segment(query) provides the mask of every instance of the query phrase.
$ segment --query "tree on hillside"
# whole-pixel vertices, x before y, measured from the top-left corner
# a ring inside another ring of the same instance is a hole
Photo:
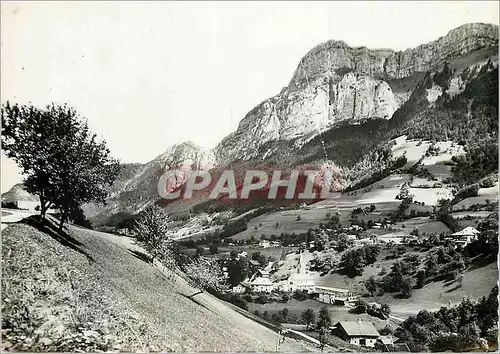
[[[259,262],[260,265],[264,267],[265,266],[267,265],[266,257],[259,252],[253,252],[251,256],[251,259],[256,261]]]
[[[211,254],[217,254],[218,252],[218,245],[214,243],[210,245],[209,250]]]
[[[375,292],[377,289],[377,285],[374,276],[370,276],[369,278],[364,281],[365,288],[367,289],[367,290],[371,295],[373,297]]]
[[[3,149],[7,156],[15,160],[22,170],[27,191],[38,196],[40,200],[40,214],[43,223],[48,208],[60,209],[60,220],[59,229],[62,230],[64,223],[68,220],[78,216],[81,205],[92,202],[103,203],[107,195],[106,187],[112,184],[118,173],[118,164],[110,155],[104,141],[98,141],[96,135],[91,133],[86,122],[79,117],[74,109],[65,105],[52,104],[42,109],[29,105],[12,104],[8,102],[1,107],[2,129],[1,140]]]
[[[248,266],[248,262],[243,259],[238,260],[238,259],[233,258],[228,261],[227,265],[228,279],[231,286],[235,286],[242,282],[242,281],[246,279],[249,273]]]
[[[306,324],[307,330],[311,324],[315,322],[316,316],[314,310],[313,310],[309,308],[305,310],[301,315],[303,322]]]
[[[201,246],[197,246],[196,251],[196,256],[199,257],[203,256],[205,251],[204,252],[204,247],[200,245]]]
[[[151,263],[155,258],[159,260],[167,266],[172,266],[174,257],[172,250],[173,250],[173,240],[166,235],[169,229],[170,219],[166,213],[160,208],[156,206],[150,206],[141,215],[135,224],[134,230],[136,234],[137,241],[144,247],[151,257]]]
[[[388,317],[391,312],[391,310],[388,304],[382,304],[380,310],[384,316]]]
[[[216,260],[213,259],[201,258],[193,259],[192,262],[185,266],[184,272],[189,278],[191,284],[199,289],[199,291],[191,295],[190,298],[204,291],[204,290],[222,292],[227,289],[227,278],[220,267]]]
[[[331,325],[331,319],[330,314],[326,306],[322,306],[319,312],[318,318],[318,322],[317,324],[318,328],[329,328]]]
[[[407,298],[411,297],[412,292],[415,285],[415,282],[413,278],[409,276],[404,276],[401,280],[400,286],[402,295],[406,297]]]

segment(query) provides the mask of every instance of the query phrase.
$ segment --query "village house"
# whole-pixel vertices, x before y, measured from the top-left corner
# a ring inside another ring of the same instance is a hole
[[[270,293],[277,288],[277,284],[271,282],[270,277],[270,273],[265,270],[259,270],[244,284],[249,287],[252,292],[256,293],[263,292]]]
[[[336,288],[332,287],[320,286],[315,286],[314,293],[319,295],[318,296],[317,300],[324,303],[331,304],[346,305],[350,302],[356,301],[360,297],[353,293],[348,289]]]
[[[397,339],[398,338],[391,336],[393,335],[387,335],[385,336],[380,336],[377,340],[375,344],[375,349],[380,350],[383,352],[410,352],[409,348],[406,343],[396,343]]]
[[[332,330],[332,333],[347,342],[351,344],[374,348],[378,338],[381,336],[371,322],[358,320],[359,321],[345,321],[336,323]]]
[[[357,225],[351,225],[349,228],[349,230],[361,231],[364,229],[361,226]]]
[[[232,292],[235,294],[242,294],[246,292],[247,288],[241,284],[238,284],[232,288]]]
[[[40,205],[39,197],[35,195],[28,193],[24,185],[19,184],[16,185],[10,190],[2,195],[2,206],[6,208],[16,208],[22,210],[27,210],[34,211],[38,209]],[[49,214],[55,211],[51,209],[46,212]]]
[[[444,239],[452,241],[456,246],[460,246],[464,247],[476,240],[478,236],[479,232],[478,230],[473,227],[467,227],[462,230],[458,232],[454,233]]]
[[[260,266],[260,263],[257,261],[253,259],[251,259],[248,261],[251,266],[258,267]]]
[[[262,270],[258,270],[256,274],[261,277],[265,278],[269,278],[270,276],[270,272],[264,269],[260,269]]]
[[[253,293],[270,293],[274,290],[276,289],[276,284],[272,283],[268,277],[256,277],[255,279],[251,280],[248,284],[250,288]]]
[[[271,245],[270,241],[266,240],[261,240],[259,243],[259,247],[264,248],[269,248]]]

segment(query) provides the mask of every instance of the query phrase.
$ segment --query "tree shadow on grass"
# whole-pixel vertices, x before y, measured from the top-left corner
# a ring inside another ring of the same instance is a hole
[[[142,252],[135,250],[129,250],[131,249],[127,250],[135,257],[141,260],[150,265],[152,265],[151,260],[151,259],[148,255],[143,252]]]
[[[492,263],[497,261],[496,256],[496,255],[491,254],[486,256],[482,255],[474,258],[474,259],[471,263],[467,271],[469,271],[481,268],[486,266]]]
[[[205,305],[198,301],[192,297],[184,294],[180,292],[175,292],[178,294],[190,300],[196,304],[202,307],[211,312],[216,313],[210,309]]]
[[[361,275],[356,272],[356,271],[352,269],[348,269],[344,267],[345,268],[340,268],[336,270],[336,274],[337,273],[340,275],[344,275],[350,278],[356,278],[354,277]]]
[[[455,281],[454,277],[453,279],[445,280],[443,286],[446,287],[451,286]]]
[[[445,291],[445,293],[449,293],[454,291],[462,287],[460,286],[462,285],[458,284],[452,288],[449,289]]]
[[[90,262],[94,262],[94,259],[84,250],[82,248],[84,245],[68,233],[64,231],[60,231],[57,225],[49,220],[45,219],[42,224],[40,216],[36,215],[37,216],[31,216],[22,220],[21,222],[33,227],[41,232],[45,233],[64,246],[71,248],[73,250],[78,252],[86,257]]]

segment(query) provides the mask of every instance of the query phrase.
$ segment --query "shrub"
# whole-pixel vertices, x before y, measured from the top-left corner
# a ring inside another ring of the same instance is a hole
[[[263,304],[267,304],[265,303],[269,302],[269,297],[265,294],[260,294],[256,300],[255,301],[256,303]]]
[[[494,187],[496,183],[496,179],[492,176],[486,178],[481,181],[480,182],[480,187],[483,188],[489,188]]]

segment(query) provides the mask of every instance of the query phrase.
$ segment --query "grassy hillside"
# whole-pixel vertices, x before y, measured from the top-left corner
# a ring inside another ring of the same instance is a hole
[[[17,351],[71,351],[75,350],[170,351],[274,351],[278,334],[242,316],[208,294],[196,295],[193,300],[187,297],[197,291],[179,277],[167,281],[158,270],[142,260],[140,250],[126,238],[72,227],[63,238],[51,229],[40,230],[33,221],[11,225],[2,232],[2,341],[3,349]],[[281,349],[287,351],[307,351],[311,349],[292,339],[287,339]]]

